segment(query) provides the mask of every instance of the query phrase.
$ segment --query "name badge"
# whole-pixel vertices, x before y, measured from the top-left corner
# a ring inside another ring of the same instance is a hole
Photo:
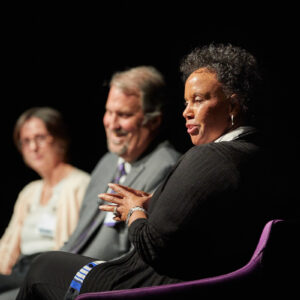
[[[55,234],[56,226],[56,217],[52,215],[44,213],[45,214],[42,214],[41,220],[38,225],[37,229],[38,229],[40,235],[53,238]]]

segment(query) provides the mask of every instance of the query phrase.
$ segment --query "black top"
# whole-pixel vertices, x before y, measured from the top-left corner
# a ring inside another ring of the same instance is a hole
[[[193,147],[182,157],[169,175],[154,194],[151,200],[148,219],[139,219],[133,222],[129,228],[129,233],[134,249],[128,254],[120,258],[98,266],[91,271],[82,288],[81,293],[95,291],[121,289],[164,284],[201,278],[226,273],[242,266],[249,261],[257,243],[264,224],[273,217],[269,204],[267,173],[269,169],[266,158],[257,140],[257,135],[252,133],[228,142],[211,143]]]

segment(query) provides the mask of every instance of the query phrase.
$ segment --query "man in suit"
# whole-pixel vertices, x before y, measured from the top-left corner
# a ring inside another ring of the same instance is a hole
[[[121,177],[120,183],[149,193],[153,192],[172,167],[179,157],[179,153],[166,141],[162,141],[159,137],[159,131],[162,120],[162,107],[164,98],[164,81],[162,76],[154,67],[142,66],[114,74],[110,83],[110,89],[106,104],[106,110],[103,118],[103,122],[107,138],[107,144],[109,151],[99,162],[93,172],[81,209],[79,222],[74,232],[62,250],[106,260],[114,258],[127,252],[130,246],[127,236],[127,227],[122,223],[115,222],[112,215],[99,210],[97,199],[98,194],[108,189],[107,184],[113,181],[118,163],[124,162],[126,174]],[[94,222],[91,229],[87,230],[90,226]]]
[[[79,221],[75,230],[66,244],[62,247],[62,251],[70,252],[105,260],[113,259],[124,254],[130,250],[130,244],[128,237],[127,226],[122,222],[116,222],[112,213],[99,210],[98,194],[108,191],[108,183],[112,182],[117,177],[118,182],[136,189],[152,193],[177,161],[180,155],[171,145],[168,141],[164,140],[160,132],[162,120],[162,111],[165,99],[165,83],[162,75],[154,68],[150,66],[140,66],[121,72],[117,72],[112,76],[103,121],[107,139],[108,152],[99,161],[91,175],[91,180],[82,203]],[[14,299],[17,289],[0,295],[0,299]],[[117,174],[119,164],[123,167],[121,174]]]

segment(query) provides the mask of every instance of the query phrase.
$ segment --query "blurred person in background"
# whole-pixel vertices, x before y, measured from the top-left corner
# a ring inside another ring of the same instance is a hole
[[[15,144],[21,154],[26,165],[37,173],[42,179],[32,181],[22,189],[16,201],[11,219],[0,241],[0,292],[6,291],[19,286],[25,275],[32,259],[41,252],[58,249],[66,242],[77,224],[79,212],[85,191],[90,180],[89,174],[75,167],[68,163],[69,135],[61,113],[51,107],[35,107],[27,110],[19,117],[15,125],[13,136]]]
[[[109,85],[109,90],[105,105],[105,112],[103,118],[103,123],[106,135],[106,143],[108,151],[100,159],[91,174],[91,179],[85,194],[80,211],[80,217],[75,230],[68,240],[60,250],[64,252],[68,252],[98,258],[102,260],[109,260],[123,255],[129,251],[132,246],[128,237],[128,228],[124,222],[116,221],[113,212],[99,211],[98,194],[109,191],[108,182],[118,182],[124,185],[143,190],[148,193],[153,193],[171,170],[181,155],[167,139],[166,132],[165,110],[170,108],[166,105],[168,101],[164,76],[154,67],[141,65],[113,73]],[[0,295],[0,300],[15,299],[18,289],[14,289]]]

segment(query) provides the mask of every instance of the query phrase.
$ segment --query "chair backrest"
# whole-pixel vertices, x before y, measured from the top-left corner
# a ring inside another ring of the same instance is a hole
[[[280,295],[285,299],[293,299],[297,293],[299,298],[300,270],[300,220],[297,219],[281,222],[273,228],[266,248],[265,249],[262,261],[263,270],[262,274],[265,293],[269,296],[275,296],[277,299]]]
[[[278,272],[272,273],[275,268],[273,267],[274,260],[282,261],[283,257],[292,246],[290,242],[293,234],[284,234],[293,226],[283,226],[288,222],[276,219],[268,222],[264,227],[256,248],[249,262],[244,266],[237,270],[227,274],[196,280],[179,283],[148,287],[101,292],[88,293],[79,295],[75,300],[100,299],[154,299],[168,297],[175,299],[200,299],[204,296],[223,296],[227,295],[238,299],[245,296],[254,295],[259,291],[261,296],[264,292],[268,294],[275,274],[282,278]],[[273,248],[278,246],[279,244],[281,249],[286,249],[286,251],[273,251]],[[280,238],[284,236],[284,248],[281,244]],[[271,269],[273,271],[266,271],[265,268]],[[281,268],[285,265],[281,264]]]

